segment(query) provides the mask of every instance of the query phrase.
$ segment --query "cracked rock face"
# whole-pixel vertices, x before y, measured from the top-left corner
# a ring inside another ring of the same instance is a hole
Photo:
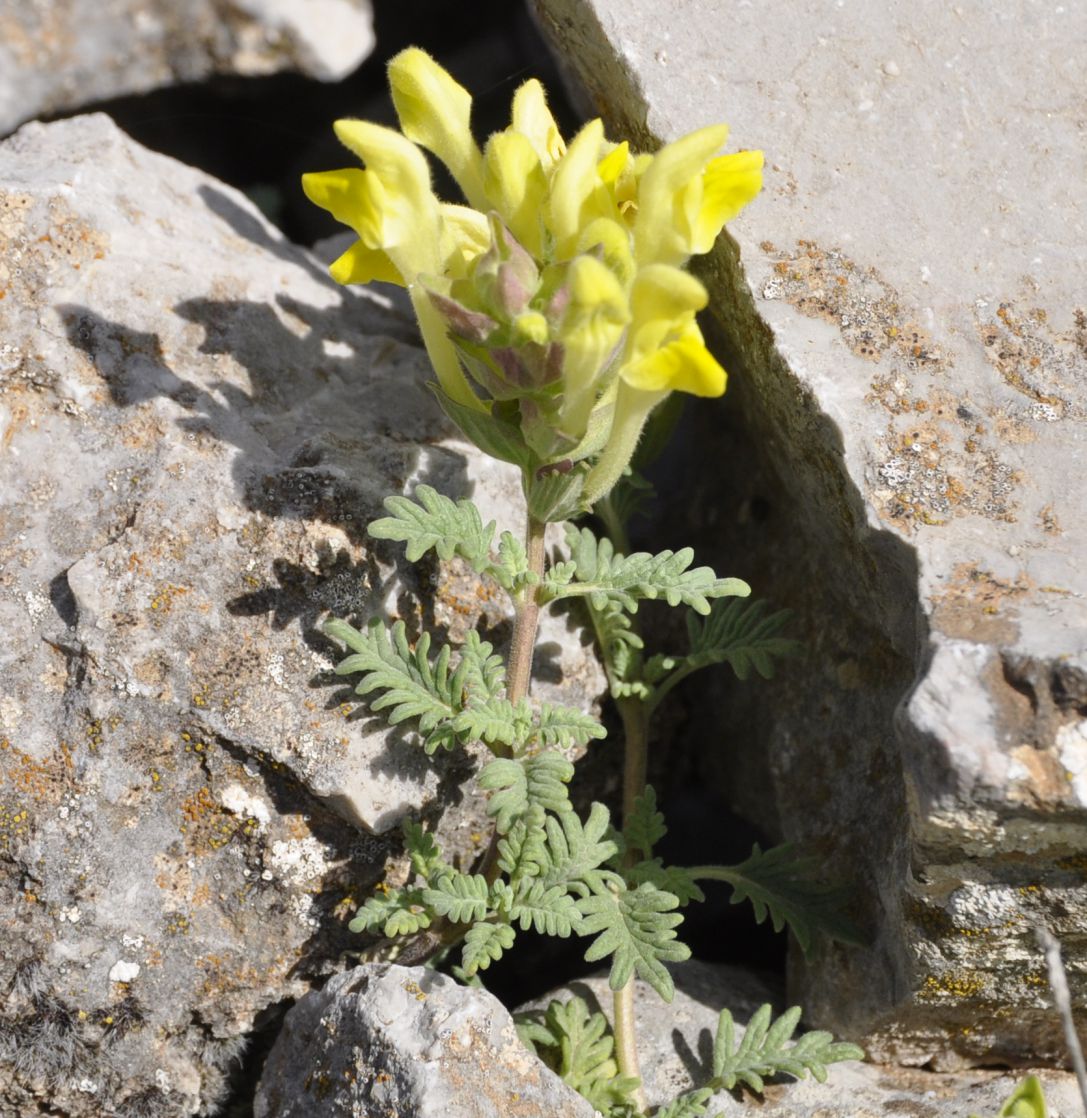
[[[0,621],[6,636],[0,661],[0,1112],[25,1113],[44,1098],[73,1115],[180,1115],[214,1107],[259,1012],[301,993],[358,941],[343,926],[400,848],[395,827],[406,813],[429,817],[453,857],[468,857],[487,839],[479,797],[459,788],[475,761],[460,754],[429,760],[407,733],[387,733],[331,670],[341,653],[319,630],[329,613],[361,622],[389,608],[413,631],[457,634],[479,617],[497,644],[508,635],[509,616],[456,567],[404,568],[394,546],[369,547],[364,530],[385,496],[425,481],[454,496],[474,495],[486,515],[517,531],[519,481],[454,438],[425,387],[427,368],[410,323],[372,297],[338,289],[310,254],[286,244],[243,197],[205,175],[134,145],[103,115],[23,128],[0,149]],[[541,697],[591,705],[603,688],[602,674],[573,632],[551,619],[536,686]]]
[[[811,651],[771,686],[720,687],[721,705],[700,730],[749,743],[707,763],[738,806],[781,837],[818,843],[832,869],[858,884],[857,916],[874,938],[869,950],[834,949],[795,969],[798,996],[817,1022],[864,1039],[871,1053],[912,1063],[1065,1058],[1031,927],[1045,922],[1064,943],[1076,996],[1083,999],[1087,909],[1087,511],[1082,482],[1087,442],[1087,266],[1081,247],[1087,215],[1081,133],[1087,11],[1013,3],[995,19],[926,1],[897,23],[878,6],[847,5],[801,13],[786,3],[731,8],[727,20],[710,0],[684,4],[683,20],[660,21],[653,0],[536,0],[541,21],[614,136],[648,148],[710,122],[729,121],[733,146],[766,149],[766,188],[702,267],[732,379],[724,413],[701,409],[702,455],[738,468],[708,471],[692,456],[684,504],[707,510],[701,537],[725,569],[797,612],[792,631]]]
[[[374,45],[370,0],[116,0],[0,0],[0,134],[6,133],[25,120],[171,84],[198,81],[212,74],[261,75],[295,69],[322,80],[335,81],[347,75],[368,56]]]
[[[254,1105],[254,1118],[367,1118],[375,1114],[410,1115],[414,1118],[535,1118],[554,1115],[564,1118],[592,1118],[594,1109],[522,1046],[508,1011],[487,991],[467,988],[432,970],[371,963],[334,977],[322,990],[308,995],[288,1013],[282,1030],[268,1058]]]

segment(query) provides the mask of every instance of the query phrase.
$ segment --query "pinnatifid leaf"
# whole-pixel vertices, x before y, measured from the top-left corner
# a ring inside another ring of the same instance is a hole
[[[707,1113],[707,1107],[714,1094],[714,1090],[707,1088],[701,1088],[685,1092],[667,1105],[661,1107],[654,1113],[654,1118],[703,1118]]]
[[[355,933],[368,932],[394,938],[399,935],[412,934],[430,926],[430,915],[426,909],[421,889],[390,889],[377,892],[366,900],[356,911],[356,915],[348,925],[350,931]]]
[[[686,868],[675,866],[663,866],[661,858],[657,857],[639,862],[623,870],[623,875],[630,888],[647,882],[664,891],[675,895],[682,908],[692,901],[701,902],[706,899],[702,890]]]
[[[482,874],[469,875],[454,871],[442,876],[421,891],[423,903],[435,914],[448,918],[451,922],[464,924],[484,920],[488,914],[490,894],[488,882]]]
[[[548,815],[545,820],[546,840],[537,878],[546,886],[559,885],[581,897],[587,897],[595,890],[606,890],[609,884],[621,884],[621,878],[605,867],[618,851],[616,843],[607,837],[610,827],[610,815],[605,805],[593,803],[584,825],[575,811],[565,811],[558,815]]]
[[[406,543],[406,559],[415,563],[432,548],[442,560],[450,560],[456,555],[468,562],[479,574],[491,573],[490,548],[495,529],[494,521],[484,526],[478,508],[469,500],[454,501],[426,485],[418,485],[413,498],[392,495],[383,502],[390,515],[372,522],[367,530],[375,538]]]
[[[638,1079],[620,1076],[614,1053],[614,1040],[606,1017],[601,1012],[592,1010],[583,999],[575,996],[564,1002],[553,1000],[545,1010],[515,1015],[515,1022],[522,1041],[552,1070],[602,1114],[610,1116],[622,1114],[633,1108],[632,1093],[638,1084]]]
[[[607,601],[613,600],[632,613],[637,611],[641,599],[662,599],[672,606],[684,604],[699,613],[710,613],[710,599],[733,595],[746,596],[751,590],[742,580],[720,578],[708,567],[690,568],[694,555],[690,548],[676,552],[664,551],[654,555],[642,552],[626,556],[617,553],[608,539],[599,539],[587,528],[577,528],[571,525],[567,529],[567,542],[576,576],[572,582],[560,584],[546,575],[541,587],[543,600],[577,596],[587,597],[595,608],[602,609]]]
[[[564,813],[572,811],[566,786],[575,772],[572,763],[558,753],[547,752],[534,756],[514,759],[502,758],[490,762],[480,773],[479,782],[482,787],[492,792],[487,807],[488,814],[496,820],[496,826],[500,834],[507,834],[515,822],[525,817],[534,805],[554,813]]]
[[[402,825],[405,842],[405,848],[410,858],[413,870],[418,877],[428,880],[449,869],[443,858],[441,850],[432,834],[424,831],[421,824],[406,818]]]
[[[569,936],[579,921],[579,911],[573,898],[561,885],[547,886],[537,880],[529,878],[524,880],[509,909],[511,922],[519,922],[522,930],[534,929],[537,933],[565,938]]]
[[[769,604],[763,600],[748,602],[735,599],[716,603],[706,619],[688,618],[689,653],[685,659],[697,667],[728,662],[739,679],[746,680],[753,670],[766,679],[772,678],[775,670],[775,661],[796,654],[800,647],[800,643],[780,634],[792,615],[787,609],[769,613]]]
[[[648,784],[641,794],[635,798],[633,810],[629,819],[624,819],[623,834],[626,849],[635,851],[646,859],[652,857],[653,847],[668,833],[663,814],[657,810],[657,801],[655,789]]]
[[[497,923],[477,923],[466,933],[462,955],[462,965],[467,976],[473,976],[477,971],[487,969],[492,961],[496,961],[513,945],[516,935],[514,928],[507,924]]]
[[[794,844],[788,843],[763,851],[755,843],[750,858],[735,866],[696,867],[691,871],[694,879],[727,881],[734,889],[731,903],[737,904],[749,899],[753,907],[756,922],[761,923],[769,917],[776,932],[788,924],[804,953],[810,952],[816,934],[821,933],[845,943],[864,944],[864,937],[844,913],[850,893],[842,887],[822,880],[822,865],[817,857],[797,853]]]
[[[684,918],[677,912],[678,898],[645,882],[632,891],[608,885],[577,902],[582,918],[578,931],[580,935],[597,937],[585,954],[586,961],[593,962],[612,956],[609,986],[618,991],[635,974],[650,984],[666,1002],[670,1002],[674,992],[673,980],[664,963],[681,961],[690,957],[690,949],[676,939],[676,928]]]
[[[799,1079],[810,1073],[818,1082],[826,1082],[828,1065],[838,1061],[863,1059],[864,1051],[852,1043],[836,1042],[828,1032],[815,1031],[804,1034],[793,1044],[788,1044],[801,1018],[800,1007],[792,1007],[776,1020],[772,1020],[771,1006],[762,1005],[751,1018],[739,1044],[735,1044],[735,1025],[728,1008],[721,1011],[713,1047],[711,1087],[733,1090],[740,1082],[759,1094],[763,1091],[765,1079],[773,1075],[786,1074]]]

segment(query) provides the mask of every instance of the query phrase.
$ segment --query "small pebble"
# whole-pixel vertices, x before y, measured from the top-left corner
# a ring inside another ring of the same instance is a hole
[[[897,63],[893,60],[888,60],[883,63],[882,70],[887,76],[896,77],[900,74],[900,69]]]

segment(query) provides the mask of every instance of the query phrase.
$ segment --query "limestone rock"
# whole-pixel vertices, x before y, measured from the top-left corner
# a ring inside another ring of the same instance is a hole
[[[211,74],[264,75],[291,68],[329,82],[346,76],[370,53],[374,44],[370,0],[90,0],[0,0],[0,135],[30,118],[77,108],[101,100],[181,82],[196,82]]]
[[[1087,81],[1087,9],[1072,4],[1048,9],[1020,0],[992,15],[924,0],[898,21],[877,5],[729,5],[693,0],[678,19],[660,20],[656,0],[536,0],[541,21],[615,137],[647,149],[709,122],[729,121],[735,147],[766,149],[766,188],[702,267],[731,380],[724,414],[705,408],[691,423],[709,439],[688,457],[684,509],[704,509],[702,543],[716,550],[717,565],[798,612],[793,630],[811,652],[772,686],[725,686],[701,730],[748,743],[714,761],[722,787],[778,836],[821,844],[832,867],[858,884],[858,916],[874,937],[869,950],[828,950],[797,972],[797,995],[817,1023],[864,1038],[872,1051],[914,1063],[1065,1058],[1031,927],[1044,922],[1064,941],[1077,998],[1087,998],[1087,565],[1084,457],[1087,404],[1087,261],[1081,251],[1087,211],[1079,92]],[[704,470],[705,456],[736,468]]]
[[[410,1115],[415,1118],[539,1118],[592,1118],[593,1108],[551,1072],[521,1044],[508,1011],[488,992],[460,986],[453,979],[424,968],[372,963],[334,977],[322,990],[306,996],[290,1011],[265,1066],[254,1106],[254,1118],[364,1118],[379,1113]]]
[[[996,1115],[1027,1071],[1007,1072],[934,1073],[849,1061],[830,1065],[826,1084],[808,1078],[798,1081],[783,1077],[769,1084],[758,1102],[752,1094],[719,1093],[708,1106],[707,1113],[732,1118],[758,1113],[761,1118],[876,1118],[893,1113],[921,1118],[965,1118]],[[639,1057],[649,1105],[660,1107],[708,1078],[720,1009],[727,1006],[736,1023],[735,1043],[739,1043],[756,1008],[769,1001],[779,1013],[778,997],[753,974],[741,968],[690,961],[672,968],[677,990],[673,1002],[665,1007],[653,989],[638,979],[635,992]],[[1074,1075],[1042,1069],[1039,1074],[1051,1115],[1073,1116],[1081,1109]],[[606,976],[581,981],[555,995],[560,1001],[573,992],[611,1017],[611,995]],[[794,1038],[806,1031],[802,1024]]]
[[[411,325],[368,293],[338,289],[311,255],[284,242],[242,196],[201,173],[138,147],[102,115],[22,128],[0,150],[0,620],[5,636],[0,663],[0,1113],[25,1113],[44,1098],[72,1115],[183,1114],[214,1105],[257,1013],[302,992],[359,941],[343,932],[347,918],[400,849],[392,829],[407,812],[428,814],[454,858],[486,842],[480,795],[459,790],[472,757],[427,758],[406,733],[389,733],[330,670],[342,653],[319,630],[329,613],[361,621],[391,606],[413,629],[457,630],[482,615],[499,643],[510,625],[499,601],[481,601],[458,569],[404,567],[397,547],[370,547],[364,531],[385,496],[426,480],[456,497],[474,493],[487,514],[516,530],[518,479],[455,439],[425,387],[428,370]],[[556,619],[535,686],[542,696],[590,704],[604,686],[599,666]]]

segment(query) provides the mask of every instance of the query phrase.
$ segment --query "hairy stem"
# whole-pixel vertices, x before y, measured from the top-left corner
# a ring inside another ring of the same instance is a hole
[[[540,610],[536,586],[528,586],[522,593],[522,597],[515,607],[515,619],[507,670],[507,698],[514,704],[527,695],[530,678]],[[544,540],[546,525],[529,515],[526,528],[525,543],[529,571],[542,579],[544,574],[545,559]]]
[[[630,698],[617,701],[617,705],[623,722],[625,747],[623,794],[623,820],[624,824],[632,817],[636,799],[644,793],[646,785],[648,740],[648,709],[642,701]],[[613,994],[613,1028],[618,1066],[621,1076],[641,1079],[637,1049],[634,1004],[635,981],[633,977],[622,988]],[[634,1101],[640,1112],[647,1112],[647,1101],[643,1089],[640,1084],[633,1094]],[[624,862],[629,868],[637,859],[637,852],[629,848],[625,853]]]
[[[527,695],[530,681],[540,612],[537,585],[528,585],[521,593],[520,600],[516,603],[513,633],[507,665],[506,688],[508,701],[515,704]],[[545,542],[546,523],[537,520],[528,513],[525,535],[525,545],[528,569],[542,581],[545,568]],[[477,870],[491,883],[498,877],[498,829],[493,827],[488,847]]]

